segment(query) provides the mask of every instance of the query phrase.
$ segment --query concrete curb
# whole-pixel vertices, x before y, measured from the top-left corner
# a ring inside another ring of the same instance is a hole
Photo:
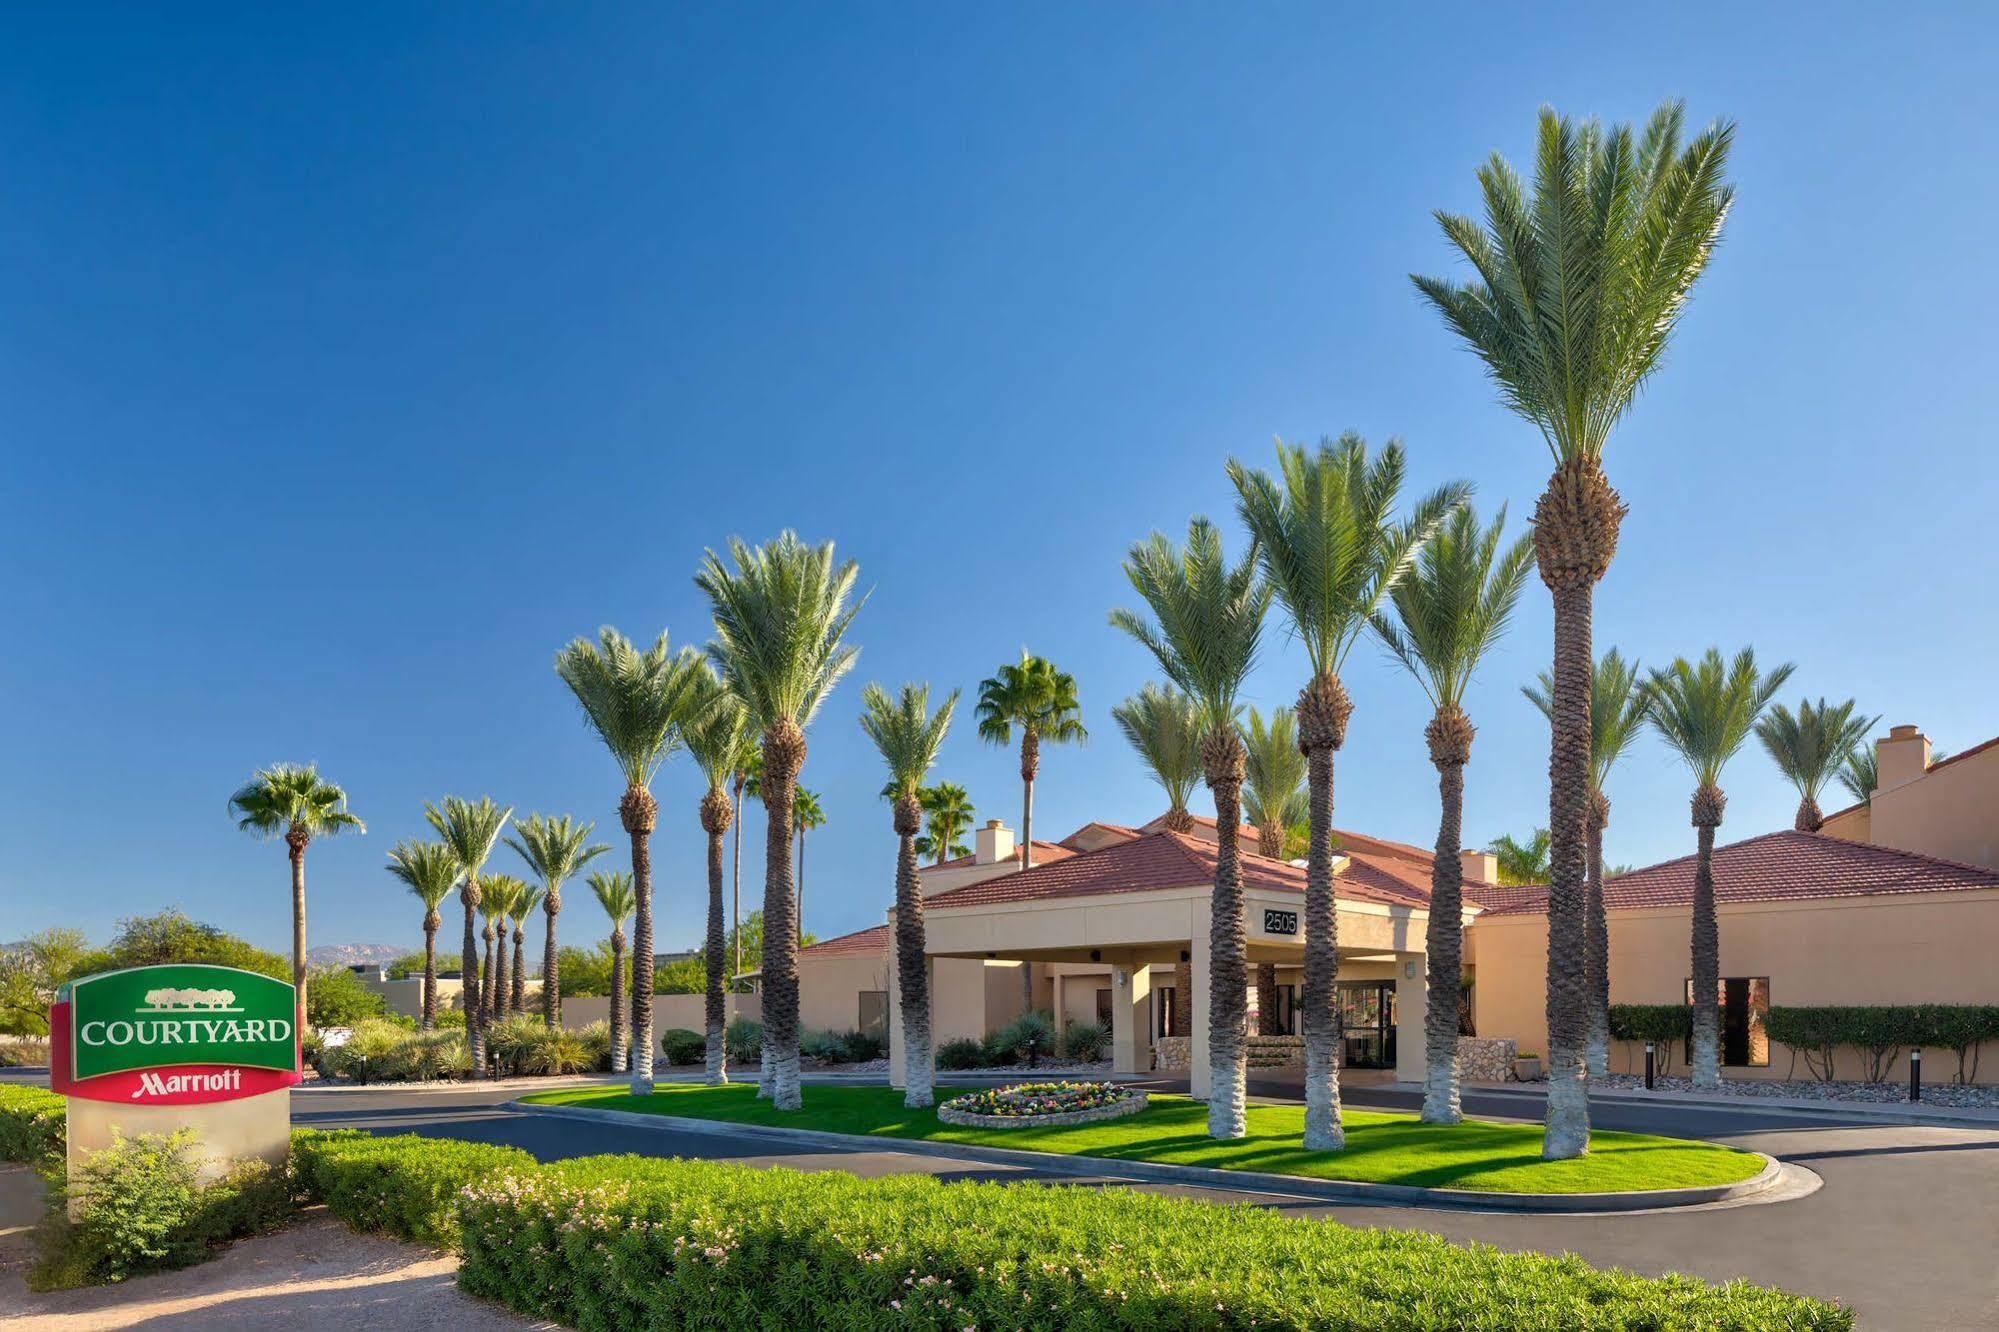
[[[744,1124],[623,1111],[536,1104],[515,1100],[506,1105],[515,1112],[668,1131],[752,1137],[774,1142],[849,1150],[892,1151],[986,1164],[1026,1167],[1075,1176],[1114,1176],[1149,1182],[1276,1194],[1327,1201],[1451,1210],[1499,1211],[1547,1214],[1602,1214],[1743,1203],[1775,1190],[1788,1169],[1778,1160],[1760,1152],[1765,1167],[1753,1178],[1730,1185],[1611,1193],[1516,1194],[1314,1179],[1285,1175],[907,1139]]]
[[[1931,1103],[1843,1101],[1769,1097],[1696,1095],[1681,1092],[1629,1090],[1608,1091],[1590,1090],[1590,1101],[1616,1104],[1762,1112],[1775,1111],[1796,1115],[1918,1125],[1929,1123],[1999,1128],[1999,1109],[1945,1106]],[[1539,1100],[1545,1093],[1525,1087],[1496,1085],[1466,1086],[1465,1092]],[[1421,1091],[1421,1083],[1396,1083],[1396,1089]]]

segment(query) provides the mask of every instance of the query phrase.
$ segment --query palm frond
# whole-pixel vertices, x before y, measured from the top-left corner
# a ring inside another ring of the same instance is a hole
[[[1717,649],[1711,648],[1695,663],[1679,657],[1667,668],[1649,673],[1650,721],[1656,733],[1687,763],[1701,785],[1718,785],[1721,770],[1751,734],[1762,712],[1795,669],[1788,663],[1765,672],[1758,669],[1752,648],[1745,648],[1728,662]]]
[[[1506,512],[1503,505],[1490,527],[1482,530],[1469,504],[1458,506],[1422,547],[1412,567],[1390,592],[1396,620],[1379,611],[1371,619],[1377,634],[1390,651],[1415,677],[1437,709],[1460,707],[1480,660],[1502,635],[1524,585],[1534,557],[1531,534],[1521,536],[1501,551]]]
[[[1032,655],[1023,648],[1019,662],[1002,664],[993,676],[981,681],[975,715],[979,736],[990,744],[1009,745],[1015,727],[1033,731],[1041,741],[1052,743],[1080,742],[1088,738],[1082,721],[1076,679],[1045,658]]]
[[[1295,717],[1290,708],[1276,708],[1266,721],[1252,705],[1247,711],[1247,723],[1242,729],[1246,760],[1246,774],[1243,792],[1244,818],[1259,828],[1271,824],[1284,828],[1299,820],[1292,816],[1310,812],[1305,802],[1308,767],[1306,757],[1299,747]]]
[[[435,911],[457,886],[462,870],[456,854],[443,843],[404,840],[390,850],[386,867],[391,874],[404,883],[429,911]]]
[[[1201,778],[1201,723],[1199,705],[1191,697],[1169,686],[1148,683],[1135,695],[1111,709],[1113,717],[1151,775],[1165,791],[1171,811],[1185,811]]]
[[[917,797],[951,724],[959,694],[955,689],[944,699],[934,714],[929,710],[928,685],[905,684],[895,696],[873,682],[863,689],[860,727],[874,743],[889,771],[889,788],[896,797]]]
[[[296,831],[309,838],[332,835],[349,828],[365,833],[365,824],[346,809],[347,795],[341,787],[319,776],[315,764],[280,764],[261,769],[229,797],[228,812],[238,820],[239,829],[266,838],[277,838]]]
[[[1262,624],[1272,593],[1258,576],[1256,540],[1233,566],[1225,559],[1219,530],[1205,517],[1191,521],[1184,548],[1158,533],[1132,547],[1125,562],[1126,576],[1150,609],[1152,620],[1126,608],[1111,611],[1110,622],[1151,652],[1164,675],[1194,699],[1199,708],[1204,734],[1234,727],[1239,692],[1256,659]]]
[[[587,883],[615,929],[620,929],[636,910],[636,895],[632,877],[629,871],[592,871],[587,878]]]
[[[559,889],[562,883],[575,876],[587,862],[611,850],[607,844],[593,844],[588,842],[595,823],[579,823],[567,815],[553,816],[532,814],[514,824],[514,834],[503,839],[522,859],[545,887]]]
[[[727,546],[733,569],[710,549],[694,581],[710,600],[717,634],[709,655],[759,731],[783,721],[806,727],[835,685],[854,666],[860,650],[842,641],[867,596],[850,601],[858,570],[854,561],[837,562],[833,542],[810,548],[789,530],[759,548],[733,538]]]
[[[918,839],[918,854],[941,858],[970,854],[970,848],[960,840],[972,826],[975,810],[965,787],[953,783],[940,783],[919,790],[918,797],[925,814],[927,833]]]
[[[1802,699],[1795,715],[1780,702],[1756,723],[1756,734],[1782,773],[1804,799],[1814,802],[1827,784],[1849,766],[1849,758],[1866,739],[1879,717],[1855,716],[1856,700],[1831,705],[1822,696],[1815,705],[1811,699]]]
[[[444,844],[456,858],[462,875],[477,876],[489,857],[512,812],[512,807],[501,808],[489,797],[482,796],[477,802],[447,795],[439,805],[425,804],[425,816]]]
[[[1857,802],[1871,802],[1872,795],[1879,787],[1876,747],[1872,744],[1862,743],[1856,745],[1849,753],[1838,775],[1842,784]]]
[[[1592,787],[1599,793],[1606,791],[1609,773],[1643,727],[1649,714],[1650,695],[1636,660],[1628,662],[1612,647],[1596,661],[1592,674],[1591,715],[1592,739],[1590,764]],[[1522,693],[1547,717],[1552,718],[1552,676],[1544,671],[1540,673],[1538,685],[1522,686]]]
[[[692,719],[682,727],[682,735],[690,756],[706,778],[711,790],[724,790],[738,772],[746,772],[753,766],[760,766],[760,752],[748,712],[707,661],[702,664],[688,710]]]
[[[630,787],[648,788],[658,768],[680,743],[680,729],[689,719],[703,665],[700,653],[688,647],[672,653],[665,634],[643,652],[614,628],[601,628],[597,644],[578,638],[555,657],[555,672],[571,689],[589,722],[613,757]]]

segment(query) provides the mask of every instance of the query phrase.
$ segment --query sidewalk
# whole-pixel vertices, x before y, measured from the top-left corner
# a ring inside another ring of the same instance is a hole
[[[1752,1111],[1778,1111],[1824,1117],[1861,1119],[1892,1123],[1999,1126],[1999,1109],[1933,1105],[1928,1103],[1847,1101],[1804,1098],[1741,1096],[1660,1090],[1590,1090],[1590,1101]],[[1463,1085],[1467,1092],[1541,1100],[1545,1098],[1544,1084],[1467,1083]],[[1394,1089],[1421,1095],[1424,1086],[1414,1082],[1397,1082]]]

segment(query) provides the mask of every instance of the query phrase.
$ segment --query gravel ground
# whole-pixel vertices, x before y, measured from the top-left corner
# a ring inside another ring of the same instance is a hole
[[[1731,1080],[1724,1078],[1719,1088],[1701,1094],[1734,1096],[1749,1099],[1802,1099],[1829,1102],[1907,1103],[1907,1083],[1876,1083],[1761,1080]],[[1922,1103],[1947,1107],[1999,1108],[1999,1086],[1925,1082],[1922,1091]],[[1644,1089],[1642,1076],[1613,1075],[1592,1080],[1592,1085],[1622,1091]],[[1694,1090],[1690,1078],[1680,1076],[1655,1078],[1655,1089],[1688,1093]]]
[[[445,1327],[455,1332],[490,1332],[554,1326],[522,1318],[463,1293],[455,1285],[455,1257],[390,1239],[356,1234],[332,1217],[310,1213],[300,1223],[278,1233],[238,1241],[209,1263],[111,1286],[47,1294],[28,1292],[23,1274],[32,1257],[30,1231],[41,1210],[41,1181],[25,1168],[0,1168],[0,1325],[25,1332],[81,1332],[139,1327],[168,1330],[365,1327],[372,1332],[412,1332]]]

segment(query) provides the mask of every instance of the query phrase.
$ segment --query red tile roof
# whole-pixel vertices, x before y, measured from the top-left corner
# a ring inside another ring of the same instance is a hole
[[[947,909],[1012,902],[1205,886],[1213,881],[1216,845],[1193,835],[1160,831],[1033,869],[999,876],[928,897],[925,910]],[[1399,906],[1426,907],[1429,901],[1427,868],[1417,884],[1406,871],[1399,874],[1375,858],[1355,855],[1337,877],[1337,897]],[[1241,858],[1245,887],[1303,893],[1307,874],[1303,868],[1244,851]]]
[[[889,943],[889,927],[884,924],[821,941],[801,950],[801,954],[830,955],[881,951],[887,948]]]
[[[1722,903],[1833,898],[1999,888],[1999,871],[1820,834],[1784,830],[1754,837],[1715,849],[1713,861],[1717,900]],[[1691,907],[1695,857],[1690,855],[1605,880],[1606,908]],[[1546,912],[1547,885],[1482,888],[1478,899],[1495,913]]]
[[[1033,843],[1036,865],[1062,860],[1077,854],[1076,850],[1061,843],[1043,841],[1037,838]],[[970,867],[976,863],[976,854],[949,859],[941,863],[926,863],[918,865],[919,873],[941,870],[950,870]],[[1018,846],[1007,858],[1007,863],[1017,863]]]
[[[1078,838],[1094,829],[1107,831],[1128,841],[1142,835],[1139,830],[1123,825],[1098,820],[1087,823],[1064,838],[1058,844],[1073,851],[1078,849],[1074,844]]]

